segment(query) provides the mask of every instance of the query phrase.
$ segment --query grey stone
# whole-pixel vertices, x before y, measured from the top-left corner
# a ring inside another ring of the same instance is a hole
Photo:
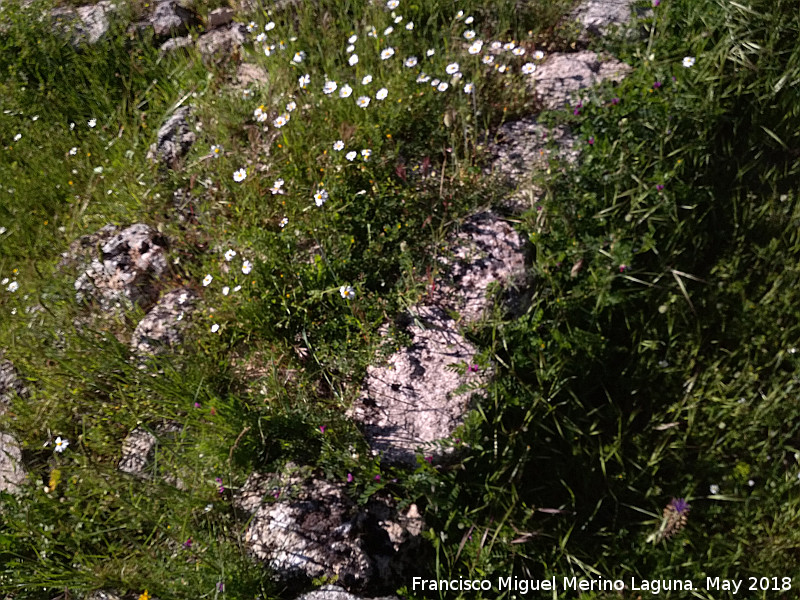
[[[208,19],[207,18],[208,27],[213,29],[227,25],[232,22],[235,15],[234,11],[228,7],[220,7],[209,12]]]
[[[199,19],[195,13],[182,6],[177,2],[173,0],[165,0],[156,4],[154,11],[147,21],[153,29],[156,38],[163,39],[174,36],[181,36],[187,34],[192,27],[196,27],[201,24]]]
[[[169,169],[176,169],[180,160],[187,154],[197,138],[188,121],[192,111],[192,106],[184,106],[175,110],[159,129],[156,142],[150,146],[147,156],[148,159],[155,162],[159,161]]]
[[[85,600],[122,600],[122,597],[118,594],[114,592],[102,590],[97,590],[99,591],[92,592],[86,596],[85,595]]]
[[[545,109],[557,109],[566,106],[578,92],[606,80],[619,82],[631,70],[630,66],[610,57],[601,56],[591,51],[582,51],[574,53],[553,53],[536,70],[530,78],[533,83],[533,91]]]
[[[200,36],[197,41],[197,47],[201,54],[206,60],[230,57],[244,45],[246,37],[246,27],[240,23],[235,23],[227,27],[214,29]]]
[[[245,536],[245,545],[254,557],[269,564],[279,579],[289,584],[323,576],[336,577],[340,584],[353,591],[385,586],[396,580],[408,568],[412,552],[418,548],[423,524],[414,504],[404,513],[400,514],[385,500],[372,499],[365,507],[360,507],[348,497],[344,485],[293,473],[278,477],[279,499],[258,507],[250,520]]]
[[[268,72],[262,67],[258,65],[250,63],[240,63],[237,68],[237,80],[236,87],[242,88],[246,88],[252,85],[263,85],[267,83],[269,79]]]
[[[165,294],[137,325],[134,331],[131,342],[131,350],[136,354],[145,354],[150,355],[159,354],[182,343],[184,329],[186,324],[185,317],[193,311],[198,295],[192,290],[188,288],[182,288]]]
[[[22,455],[20,446],[14,437],[7,433],[0,432],[0,491],[11,493],[15,493],[26,477],[26,473],[22,463]]]
[[[3,358],[2,352],[0,352],[0,415],[4,414],[15,395],[22,397],[27,396],[27,389],[23,382],[20,378],[13,364],[8,360]]]
[[[579,5],[569,16],[570,20],[577,20],[587,33],[596,36],[602,36],[606,34],[610,27],[622,25],[630,20],[633,5],[636,0],[588,0]]]
[[[116,11],[117,6],[108,0],[103,0],[93,5],[86,5],[75,8],[69,7],[64,7],[53,9],[50,14],[58,28],[63,32],[72,34],[71,42],[74,47],[83,42],[93,44],[100,40],[110,29],[109,13]]]
[[[103,237],[88,238],[95,239],[100,247],[100,254],[94,256],[89,264],[74,283],[79,303],[92,299],[97,300],[104,311],[112,311],[121,302],[136,304],[147,309],[158,297],[157,280],[168,270],[164,253],[167,240],[146,224],[134,224],[117,233],[118,229],[103,229]]]
[[[141,426],[130,432],[123,442],[121,459],[118,465],[118,469],[123,472],[141,478],[151,478],[157,450],[160,442],[159,437],[174,434],[182,429],[180,424],[173,422],[165,422],[156,426],[153,431]],[[173,474],[167,474],[165,478],[169,483],[181,483]]]
[[[411,338],[411,344],[393,353],[383,365],[368,367],[360,396],[348,412],[348,416],[360,423],[370,447],[388,463],[415,464],[418,451],[439,461],[452,455],[453,446],[447,442],[469,411],[474,392],[487,382],[489,373],[471,370],[470,366],[479,350],[460,334],[460,326],[480,319],[491,304],[490,288],[495,284],[511,286],[524,275],[524,244],[510,225],[489,211],[472,216],[450,240],[450,256],[444,260],[444,275],[438,280],[427,301],[410,309],[408,318],[412,322],[405,331]]]
[[[351,594],[341,587],[336,585],[325,585],[313,591],[300,596],[297,600],[367,600],[361,597]],[[369,600],[398,600],[396,596],[376,598]]]
[[[159,54],[164,55],[170,53],[182,48],[187,48],[193,46],[194,42],[191,36],[185,36],[181,37],[174,37],[164,42],[159,48]]]

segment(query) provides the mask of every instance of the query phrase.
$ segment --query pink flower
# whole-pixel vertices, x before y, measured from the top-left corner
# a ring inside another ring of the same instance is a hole
[[[190,537],[183,543],[183,547],[187,549],[191,548],[193,543],[192,538]]]
[[[199,408],[201,407],[200,403],[196,402],[195,401],[194,406],[195,408]]]
[[[593,145],[595,140],[593,136],[588,139],[588,143],[589,145]]]
[[[627,265],[623,264],[622,263],[619,267],[619,271],[620,273],[624,273],[625,271],[629,270],[629,267]]]
[[[380,481],[381,479],[381,477],[379,473],[378,475],[374,475],[376,476],[374,477],[375,481]]]
[[[348,483],[352,483],[354,481],[354,477],[353,477],[352,473],[348,473],[347,476],[347,481]]]
[[[425,459],[425,461],[429,463],[429,464],[432,463],[433,457],[431,456],[426,456]]]
[[[326,429],[326,427],[325,425],[321,425],[319,428],[320,432],[324,434]]]

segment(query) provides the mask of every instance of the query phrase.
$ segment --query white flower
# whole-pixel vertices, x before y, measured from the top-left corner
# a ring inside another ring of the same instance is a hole
[[[533,58],[536,60],[542,60],[544,57],[544,52],[540,50],[538,50],[533,53]]]
[[[369,149],[362,149],[361,152],[362,157],[365,161],[368,160],[371,155],[372,151]]]
[[[351,151],[347,153],[345,157],[347,160],[352,162],[355,158],[356,158],[357,154],[355,151]]]
[[[713,495],[715,495],[719,493],[719,486],[715,484],[712,484],[709,488],[710,493]]]
[[[251,21],[246,27],[248,32],[252,32],[255,28],[257,26],[255,22],[253,21]]]
[[[367,32],[368,37],[375,38],[377,37],[377,32],[375,27],[374,26]]]
[[[351,299],[355,297],[354,289],[350,286],[341,286],[339,290],[340,294],[342,298],[347,300]]]
[[[96,174],[102,174],[103,170],[103,168],[102,166],[98,166],[93,169],[93,172]]]
[[[280,128],[285,125],[288,121],[288,115],[280,115],[273,121],[273,125],[277,128]]]
[[[488,65],[493,63],[494,59],[493,55],[487,54],[482,59],[483,63]]]
[[[358,37],[358,36],[354,34],[349,38],[348,39],[348,43],[353,44],[357,41]]]
[[[286,106],[286,110],[287,112],[291,112],[295,110],[297,106],[297,105],[295,101],[290,101]]]
[[[77,154],[77,147],[74,147],[69,150],[69,155],[73,156]]]
[[[233,175],[234,181],[239,182],[243,181],[246,177],[247,176],[246,172],[244,168],[240,168],[239,170],[235,171]]]
[[[279,225],[281,228],[285,228],[289,221],[287,217],[283,217],[280,222]]]
[[[428,49],[426,52],[426,56],[429,57],[433,56],[435,54],[435,50],[433,49]]]
[[[446,82],[442,82],[437,86],[437,90],[440,92],[443,92],[447,90],[448,89],[448,85]]]
[[[229,294],[230,290],[231,289],[227,286],[225,286],[222,288],[222,292],[224,296],[227,296]]]
[[[411,21],[406,24],[405,28],[410,31],[414,29],[414,25],[413,21]]]
[[[269,31],[275,28],[275,23],[271,21],[264,26],[265,31]]]
[[[346,53],[350,54],[350,53],[354,52],[355,48],[355,46],[351,44],[352,45],[347,46],[346,51]]]
[[[434,87],[438,86],[440,82],[441,81],[437,78],[431,81],[431,86]]]
[[[376,96],[375,96],[377,100],[382,100],[386,98],[388,94],[388,90],[385,88],[381,88],[376,94]]]
[[[366,96],[362,96],[357,99],[357,105],[360,107],[365,108],[369,105],[370,101],[370,98]]]
[[[471,44],[468,49],[468,52],[473,55],[478,54],[481,52],[483,43],[481,40],[477,40]]]
[[[275,181],[273,185],[273,189],[279,190],[283,187],[284,183],[285,183],[283,179],[280,178],[276,180]]]
[[[22,134],[18,133],[13,138],[15,142],[20,140],[22,138]]]
[[[536,68],[536,65],[532,63],[526,63],[526,64],[522,66],[521,71],[523,74],[533,74]]]
[[[262,32],[263,33],[259,33],[256,37],[256,42],[262,42],[266,40],[266,34]]]
[[[214,333],[216,333],[219,329],[221,327],[217,324],[213,324],[211,327],[211,332]]]
[[[490,46],[491,49],[493,50],[497,50],[501,48],[502,47],[502,43],[498,41],[494,41]]]
[[[213,276],[209,274],[207,274],[204,278],[202,284],[205,288],[206,287],[212,282],[213,278]]]
[[[181,293],[178,299],[178,304],[183,305],[186,301],[188,299],[188,295],[186,292],[182,292],[184,293]]]
[[[696,60],[694,57],[690,57],[688,56],[683,59],[682,63],[683,67],[688,68],[692,67],[695,64]]]
[[[345,98],[349,97],[352,93],[352,89],[348,84],[344,84],[340,90],[339,94],[341,98]]]
[[[270,45],[265,45],[264,48],[264,54],[267,56],[271,56],[275,48],[275,47],[274,43]]]
[[[471,30],[466,30],[463,35],[466,40],[470,40],[474,39],[476,34],[475,31]]]
[[[389,26],[384,30],[383,34],[387,36],[391,34],[394,30],[395,29],[391,26]]]
[[[474,87],[473,83],[467,83],[464,87],[463,89],[464,93],[469,94],[473,92]]]
[[[521,47],[518,47],[514,49],[513,48],[512,53],[516,56],[521,56],[525,54],[525,50]]]
[[[390,47],[385,49],[381,52],[380,56],[382,60],[385,60],[392,57],[395,53],[394,48]]]
[[[388,0],[386,4],[387,8],[391,10],[393,10],[399,6],[399,0]]]
[[[465,24],[469,25],[473,23],[474,19],[472,16],[470,16],[465,19]]]
[[[305,74],[298,79],[300,88],[304,89],[309,85],[310,81],[310,76],[309,74]]]
[[[507,65],[501,65],[498,67],[496,67],[499,72],[504,74],[507,69],[508,68]]]
[[[358,55],[354,53],[349,57],[348,62],[349,65],[352,66],[356,65],[359,61],[359,59]]]
[[[373,78],[372,76],[368,74],[363,77],[361,83],[363,85],[367,85],[372,82]]]
[[[235,292],[237,292],[242,289],[240,288],[242,287],[241,285],[237,285],[233,290]]]
[[[418,63],[418,58],[414,56],[410,56],[412,57],[408,57],[404,62],[404,65],[409,68],[411,68],[417,65]]]
[[[230,261],[238,254],[232,249],[230,249],[225,252],[224,257],[226,261]]]
[[[323,88],[323,92],[328,95],[335,91],[338,87],[336,82],[334,81],[326,81],[326,82]]]
[[[397,24],[398,24],[402,22],[403,18],[402,16],[398,16],[394,19],[394,23]]]
[[[72,122],[70,124],[70,131],[74,130],[75,124],[76,123]]]
[[[337,140],[333,145],[333,149],[336,151],[340,151],[344,148],[344,144],[342,140]]]
[[[446,73],[451,75],[459,71],[459,63],[455,62],[448,65],[447,65],[446,69]]]
[[[302,51],[298,51],[300,52],[296,52],[292,60],[294,62],[300,64],[306,56],[306,53]]]
[[[419,74],[416,80],[417,83],[425,83],[430,80],[430,76],[429,76],[423,72]]]
[[[0,285],[5,285],[9,282],[9,278],[5,277],[7,278],[3,278],[0,282]]]
[[[327,200],[329,196],[326,190],[319,189],[314,195],[314,198],[316,206],[321,207]]]
[[[94,128],[96,125],[97,120],[94,118],[93,118],[88,121],[88,125],[90,128]]]
[[[516,45],[515,44],[514,42],[509,42],[503,45],[503,49],[506,51],[510,51],[514,49]]]
[[[249,260],[245,260],[244,259],[243,264],[241,269],[243,274],[248,274],[251,272],[252,268],[252,264]]]
[[[212,145],[211,148],[211,155],[215,158],[219,157],[221,155],[222,151],[222,147],[219,145]]]
[[[61,453],[66,449],[70,442],[66,439],[62,439],[59,435],[55,441],[54,451]]]
[[[455,17],[456,20],[460,20],[463,16],[464,14],[463,10],[459,10]]]
[[[19,286],[18,282],[16,281],[12,281],[12,282],[8,284],[7,288],[6,288],[8,292],[12,292],[12,293],[18,290]]]

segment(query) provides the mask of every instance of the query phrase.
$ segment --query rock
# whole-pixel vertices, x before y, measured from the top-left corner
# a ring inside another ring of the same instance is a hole
[[[176,169],[179,161],[188,153],[196,138],[188,121],[192,111],[192,107],[187,106],[176,109],[159,129],[156,142],[149,147],[147,158],[155,162],[160,160],[164,166],[170,169]]]
[[[235,14],[231,8],[227,7],[220,7],[209,12],[207,21],[208,27],[212,29],[224,26],[229,24],[233,21]]]
[[[165,294],[137,325],[134,331],[131,342],[131,350],[136,354],[146,354],[150,355],[159,354],[171,348],[175,348],[182,342],[185,325],[185,315],[191,313],[198,298],[197,293],[188,288],[182,288]]]
[[[410,324],[405,332],[412,337],[411,344],[392,354],[383,366],[369,366],[360,397],[348,412],[348,416],[360,423],[370,447],[388,463],[415,464],[417,450],[439,462],[452,453],[452,446],[440,443],[450,438],[468,411],[475,390],[486,383],[489,373],[474,371],[470,368],[479,350],[459,333],[459,325],[452,315],[457,311],[464,324],[478,320],[490,305],[490,284],[510,285],[524,274],[524,254],[522,241],[513,228],[493,213],[485,212],[471,217],[450,241],[452,256],[444,261],[446,273],[438,281],[428,301],[409,310]]]
[[[108,0],[103,0],[97,4],[81,6],[76,8],[66,7],[53,9],[50,14],[61,31],[72,34],[71,43],[76,47],[83,42],[93,44],[100,40],[110,29],[109,13],[116,11],[117,6]]]
[[[634,0],[587,0],[574,9],[568,18],[579,22],[587,33],[596,36],[604,36],[611,26],[622,25],[630,20]]]
[[[366,600],[358,596],[352,595],[342,588],[335,585],[326,585],[313,591],[303,595],[295,600]],[[370,600],[398,600],[396,596],[389,597],[375,598]]]
[[[422,522],[414,506],[401,516],[387,501],[373,499],[364,507],[360,507],[348,497],[344,485],[295,473],[278,476],[279,499],[258,507],[250,520],[245,536],[246,547],[253,556],[268,563],[278,578],[288,585],[303,585],[310,579],[326,576],[335,577],[340,584],[351,590],[386,588],[392,586],[410,567],[411,552],[419,548]]]
[[[120,232],[105,238],[101,237],[89,238],[101,242],[99,258],[96,254],[86,269],[78,278],[74,285],[79,303],[92,299],[98,300],[103,311],[111,311],[119,301],[136,304],[146,309],[158,298],[157,280],[168,270],[164,253],[167,243],[164,237],[145,224],[134,224]],[[105,236],[118,230],[102,228]]]
[[[236,87],[241,88],[247,88],[253,85],[259,86],[264,85],[268,82],[269,78],[268,72],[260,66],[252,63],[240,63],[237,68],[237,80]]]
[[[553,110],[566,106],[576,92],[595,85],[607,79],[618,82],[631,70],[631,66],[609,57],[602,57],[592,51],[582,51],[574,53],[554,53],[535,71],[530,79],[534,82],[533,91],[544,108]]]
[[[574,138],[568,128],[562,126],[551,129],[540,124],[535,116],[504,124],[496,132],[494,142],[489,146],[488,151],[491,158],[491,165],[484,170],[486,174],[492,173],[500,176],[505,185],[518,185],[536,169],[546,169],[551,159],[563,160],[572,163],[577,160],[578,152],[574,147]]]
[[[108,591],[103,590],[99,590],[91,593],[85,596],[85,600],[122,600],[122,597],[116,593]]]
[[[140,478],[147,479],[151,478],[157,451],[160,441],[158,436],[167,436],[174,434],[182,429],[180,424],[172,422],[166,422],[154,427],[155,432],[140,426],[130,432],[123,442],[122,447],[122,456],[117,468],[123,472]],[[166,479],[170,483],[180,482],[172,475],[167,475]]]
[[[164,55],[173,52],[179,49],[193,46],[194,42],[191,36],[185,36],[183,37],[175,37],[168,40],[159,46],[159,54]]]
[[[157,3],[152,14],[146,22],[151,26],[155,35],[158,40],[163,41],[170,37],[177,36],[182,36],[188,33],[192,27],[197,27],[201,25],[201,21],[195,13],[183,7],[174,0],[164,0]]]
[[[19,377],[17,372],[11,361],[3,358],[0,351],[0,415],[4,414],[15,395],[22,397],[27,396],[27,388]]]
[[[21,449],[15,438],[8,433],[0,432],[0,492],[14,493],[23,482],[26,476],[25,470],[23,466]]]
[[[236,23],[224,28],[214,29],[200,36],[197,41],[197,47],[204,59],[209,60],[222,58],[226,58],[238,52],[245,42],[246,36],[246,27],[240,23]]]

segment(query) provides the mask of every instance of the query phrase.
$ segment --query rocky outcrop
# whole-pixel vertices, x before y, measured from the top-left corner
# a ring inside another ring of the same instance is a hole
[[[223,27],[214,29],[202,35],[198,38],[196,46],[203,57],[207,60],[216,60],[228,57],[235,54],[244,45],[246,38],[246,27],[240,23],[236,23]]]
[[[25,479],[26,473],[22,461],[22,454],[20,445],[12,435],[4,432],[0,432],[0,491],[11,493],[15,492]]]
[[[110,18],[117,9],[117,5],[107,0],[103,0],[95,4],[76,7],[61,7],[52,10],[50,14],[56,27],[61,31],[67,34],[71,34],[71,44],[75,47],[83,43],[94,44],[107,34],[110,28]]]
[[[493,298],[489,291],[494,284],[509,286],[524,277],[524,250],[522,240],[510,225],[490,211],[472,216],[450,240],[450,253],[442,260],[444,273],[436,282],[428,300],[408,310],[406,333],[412,340],[411,344],[392,354],[383,365],[369,367],[360,396],[347,414],[361,425],[370,447],[390,463],[415,464],[417,451],[438,461],[450,454],[453,446],[448,441],[469,410],[473,393],[487,382],[487,373],[473,364],[478,351],[460,332],[461,327],[482,318]]]
[[[295,600],[368,600],[366,599],[349,593],[341,587],[336,585],[326,585],[303,595]],[[369,600],[398,600],[396,596],[375,598]]]
[[[78,302],[97,301],[103,311],[112,311],[118,303],[135,304],[148,309],[158,297],[158,280],[167,270],[165,254],[167,243],[164,237],[147,225],[138,223],[121,230],[113,226],[106,226],[95,235],[82,238],[77,245],[73,244],[74,253],[69,253],[64,257],[67,263],[73,255],[76,259],[81,252],[90,260],[84,271],[74,283]],[[90,247],[96,242],[96,250]]]
[[[137,325],[134,331],[130,344],[132,352],[139,355],[150,355],[159,354],[177,346],[182,342],[184,329],[186,325],[185,316],[192,312],[198,299],[197,293],[188,288],[182,288],[165,294]]]
[[[176,169],[180,160],[188,153],[195,141],[196,137],[189,122],[193,107],[185,106],[175,110],[158,130],[156,142],[150,146],[147,156],[149,160],[160,163],[167,168]]]
[[[378,589],[392,587],[412,565],[410,553],[419,548],[423,523],[414,504],[401,514],[386,500],[374,499],[361,508],[348,496],[344,485],[296,472],[281,475],[255,476],[259,481],[246,483],[251,501],[239,502],[240,508],[245,506],[254,511],[245,535],[245,543],[252,556],[268,563],[278,578],[290,586],[304,586],[311,579],[325,576],[336,577],[338,582],[349,590]],[[252,499],[259,495],[274,500],[259,504]]]

